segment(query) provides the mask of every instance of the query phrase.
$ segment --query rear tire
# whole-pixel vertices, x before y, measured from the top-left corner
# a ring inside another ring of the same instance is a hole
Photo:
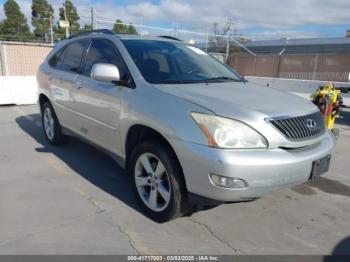
[[[55,145],[61,145],[66,143],[67,141],[67,136],[66,136],[62,133],[62,129],[54,110],[51,104],[48,101],[43,104],[42,109],[41,115],[43,130],[46,138],[50,144]]]
[[[146,215],[157,222],[165,222],[187,214],[190,211],[191,207],[187,201],[187,193],[184,179],[181,168],[173,152],[168,146],[158,143],[144,142],[136,147],[131,154],[128,168],[128,172],[132,180],[133,188],[140,206]]]

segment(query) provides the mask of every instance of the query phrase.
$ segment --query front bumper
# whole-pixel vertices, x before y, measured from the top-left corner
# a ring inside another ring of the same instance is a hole
[[[242,201],[260,197],[270,192],[281,188],[288,187],[306,182],[310,176],[313,161],[333,153],[335,145],[335,139],[333,135],[327,131],[322,140],[316,144],[301,148],[289,150],[280,149],[254,150],[229,150],[219,149],[177,140],[171,142],[182,166],[186,181],[187,189],[190,193],[203,197],[224,202]],[[213,173],[222,176],[239,178],[247,181],[248,187],[243,189],[234,189],[215,186],[209,179],[209,173]]]

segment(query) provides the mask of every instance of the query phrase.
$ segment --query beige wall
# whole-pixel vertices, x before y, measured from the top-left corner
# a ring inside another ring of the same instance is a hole
[[[44,60],[52,48],[50,45],[45,44],[31,43],[9,42],[1,42],[1,46],[2,50],[0,57],[2,66],[2,75],[9,76],[31,76],[36,75],[37,70],[39,66]]]

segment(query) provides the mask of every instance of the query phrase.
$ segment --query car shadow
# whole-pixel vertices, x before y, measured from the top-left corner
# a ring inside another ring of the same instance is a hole
[[[332,252],[330,256],[325,256],[323,260],[325,262],[338,262],[349,261],[350,255],[350,236],[343,239],[334,247]]]
[[[339,242],[334,248],[332,254],[335,255],[347,255],[349,260],[350,256],[349,258],[350,252],[350,235]]]
[[[28,134],[37,141],[41,145],[34,150],[41,153],[52,153],[66,164],[79,175],[88,181],[109,194],[117,198],[135,210],[142,214],[131,186],[130,180],[126,174],[125,170],[118,165],[115,161],[106,154],[98,150],[86,143],[73,137],[70,137],[68,143],[64,146],[52,146],[46,139],[43,133],[41,125],[41,119],[39,114],[33,114],[16,118],[16,122],[22,130]]]
[[[340,113],[340,117],[338,118],[336,118],[335,123],[339,125],[350,126],[350,111],[348,110],[341,109]]]

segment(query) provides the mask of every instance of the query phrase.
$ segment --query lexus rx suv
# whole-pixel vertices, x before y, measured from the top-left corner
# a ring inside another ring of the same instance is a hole
[[[118,35],[106,30],[100,30],[74,36],[57,44],[40,67],[37,76],[39,88],[39,101],[44,133],[48,141],[55,146],[66,142],[67,136],[74,135],[96,146],[109,154],[122,166],[126,168],[139,203],[145,214],[157,221],[164,222],[192,211],[194,206],[253,200],[275,190],[303,183],[327,172],[335,143],[335,137],[326,129],[320,112],[311,102],[288,93],[282,92],[250,82],[238,75],[235,71],[200,49],[181,41],[167,37],[150,37],[130,35]]]

